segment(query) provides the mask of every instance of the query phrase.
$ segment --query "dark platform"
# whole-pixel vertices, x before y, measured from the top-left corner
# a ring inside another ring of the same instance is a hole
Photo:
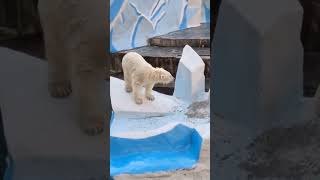
[[[210,24],[206,23],[204,23],[197,27],[194,27],[182,30],[175,31],[167,34],[154,37],[150,39],[149,38],[149,42],[150,46],[174,47],[183,47],[186,45],[188,45],[192,47],[210,47]]]
[[[155,67],[161,67],[167,70],[175,77],[179,61],[181,57],[183,49],[183,47],[167,47],[149,46],[145,46],[143,47],[121,51],[114,54],[113,55],[111,66],[112,71],[111,74],[118,73],[122,72],[121,62],[124,55],[129,52],[136,52],[143,56],[148,63]],[[205,69],[205,75],[208,79],[210,76],[209,70],[210,68],[210,48],[193,48],[200,56],[204,61],[206,66]]]

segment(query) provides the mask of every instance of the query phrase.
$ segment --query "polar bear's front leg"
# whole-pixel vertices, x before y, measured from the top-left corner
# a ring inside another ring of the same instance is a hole
[[[64,29],[64,25],[60,23],[61,17],[49,13],[55,12],[51,8],[52,3],[48,1],[40,1],[38,8],[42,27],[44,36],[45,49],[46,53],[46,57],[48,61],[48,89],[51,96],[56,97],[65,97],[69,95],[72,91],[69,70],[69,64],[70,66],[69,60],[67,56],[68,52],[65,44],[66,44],[65,39],[62,37],[61,32]]]
[[[152,101],[156,98],[152,95],[152,90],[154,86],[154,83],[148,83],[145,88],[145,95],[148,100]]]
[[[141,82],[136,78],[133,77],[132,80],[132,90],[134,98],[136,104],[142,104],[143,102],[143,101],[142,97],[140,93],[142,86],[142,82]]]
[[[76,107],[80,128],[88,135],[97,135],[103,132],[106,118],[107,102],[107,86],[106,86],[104,66],[105,61],[109,59],[105,50],[105,35],[106,29],[98,28],[95,26],[103,27],[102,23],[96,23],[102,21],[83,21],[87,24],[83,24],[82,34],[76,34],[79,39],[79,42],[74,44],[72,51],[70,51],[73,64],[73,73],[74,96],[76,101],[77,109]]]

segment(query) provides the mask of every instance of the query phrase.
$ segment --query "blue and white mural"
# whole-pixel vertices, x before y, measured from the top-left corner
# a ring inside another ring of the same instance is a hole
[[[201,23],[206,23],[210,22],[210,0],[111,0],[110,13],[110,42],[111,52],[114,52],[126,49],[130,49],[147,45],[147,40],[151,37],[168,33],[174,31],[197,26]]]

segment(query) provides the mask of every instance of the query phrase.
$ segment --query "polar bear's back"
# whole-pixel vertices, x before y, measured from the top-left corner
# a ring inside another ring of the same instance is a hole
[[[141,55],[135,52],[129,52],[123,57],[122,61],[122,65],[123,69],[129,73],[132,73],[134,71],[141,70],[147,68],[151,68],[152,66],[147,62],[145,60]]]

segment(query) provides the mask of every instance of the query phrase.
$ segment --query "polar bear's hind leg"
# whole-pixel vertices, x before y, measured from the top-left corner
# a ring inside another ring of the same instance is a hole
[[[141,88],[142,88],[142,84],[134,78],[132,80],[132,90],[134,98],[136,104],[142,104],[143,102],[143,100],[140,94]]]
[[[132,92],[132,83],[131,78],[128,74],[126,70],[123,70],[124,74],[125,87],[125,91],[129,93],[130,92]]]

